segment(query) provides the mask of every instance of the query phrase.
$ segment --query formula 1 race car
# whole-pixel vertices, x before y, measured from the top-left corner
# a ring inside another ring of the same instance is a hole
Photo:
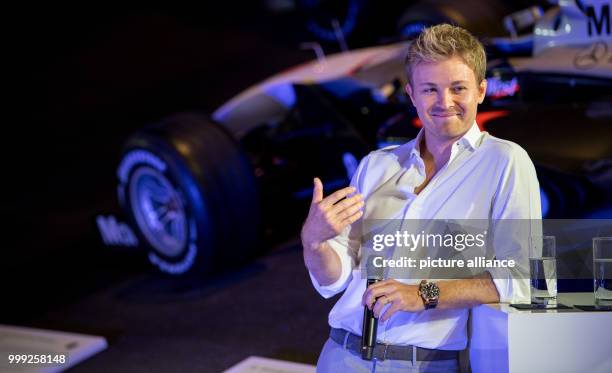
[[[196,114],[176,114],[141,130],[127,140],[117,172],[119,198],[129,223],[141,243],[147,246],[150,261],[163,272],[174,274],[209,270],[218,259],[245,260],[252,256],[259,240],[280,231],[294,231],[307,211],[314,175],[322,179],[327,192],[347,185],[361,158],[374,149],[392,144],[400,144],[416,136],[421,124],[405,93],[404,55],[409,41],[331,55],[286,70],[240,93],[208,117]],[[557,218],[609,216],[612,186],[612,42],[610,26],[610,1],[563,1],[541,14],[531,9],[508,16],[504,22],[513,36],[484,40],[489,54],[487,98],[479,109],[477,121],[480,127],[496,136],[516,142],[526,149],[534,161],[540,183],[544,216]],[[521,34],[523,29],[531,29],[531,33]]]

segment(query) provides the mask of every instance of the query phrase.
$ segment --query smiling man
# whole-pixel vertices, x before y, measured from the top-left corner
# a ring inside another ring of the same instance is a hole
[[[382,149],[371,153],[360,164],[349,186],[324,198],[321,180],[315,179],[311,208],[302,230],[305,262],[315,288],[326,298],[345,291],[329,314],[330,336],[321,353],[317,366],[319,372],[371,371],[376,364],[376,372],[450,372],[459,370],[458,355],[467,345],[466,327],[469,307],[484,303],[529,301],[529,285],[524,273],[527,261],[526,248],[521,241],[502,239],[493,226],[491,234],[496,259],[516,261],[518,267],[488,269],[472,278],[436,281],[429,279],[388,279],[368,286],[360,271],[360,260],[365,259],[362,247],[362,220],[367,219],[482,219],[490,221],[509,219],[541,219],[539,188],[534,167],[526,152],[519,145],[482,133],[475,121],[478,105],[484,100],[486,89],[486,58],[482,44],[464,29],[445,24],[426,28],[409,47],[406,63],[408,82],[406,90],[424,126],[415,139],[401,146]],[[375,362],[361,359],[361,337],[364,306],[372,309],[379,322],[377,345],[374,349]]]

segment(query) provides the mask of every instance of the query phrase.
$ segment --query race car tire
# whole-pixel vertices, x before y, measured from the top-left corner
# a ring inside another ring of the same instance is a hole
[[[224,128],[197,114],[178,114],[165,119],[133,135],[126,141],[117,172],[119,200],[140,241],[146,244],[149,261],[162,272],[175,275],[215,271],[249,259],[255,251],[259,229],[259,198],[255,179],[247,157],[238,144]]]

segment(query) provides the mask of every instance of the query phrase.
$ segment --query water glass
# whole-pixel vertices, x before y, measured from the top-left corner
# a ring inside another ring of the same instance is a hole
[[[531,295],[531,303],[545,307],[557,307],[557,282],[556,259],[556,244],[554,236],[533,236],[530,238],[529,251],[530,273]]]
[[[595,237],[593,240],[593,263],[594,285],[595,306],[605,308],[612,307],[612,237]]]

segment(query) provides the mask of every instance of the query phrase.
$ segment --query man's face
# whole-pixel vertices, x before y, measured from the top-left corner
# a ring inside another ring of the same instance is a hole
[[[441,140],[458,138],[468,131],[475,119],[478,105],[484,100],[486,89],[486,79],[478,84],[473,70],[458,55],[444,61],[429,63],[421,63],[412,68],[412,84],[406,85],[406,90],[417,110],[418,115],[422,122],[427,136],[434,136]]]

